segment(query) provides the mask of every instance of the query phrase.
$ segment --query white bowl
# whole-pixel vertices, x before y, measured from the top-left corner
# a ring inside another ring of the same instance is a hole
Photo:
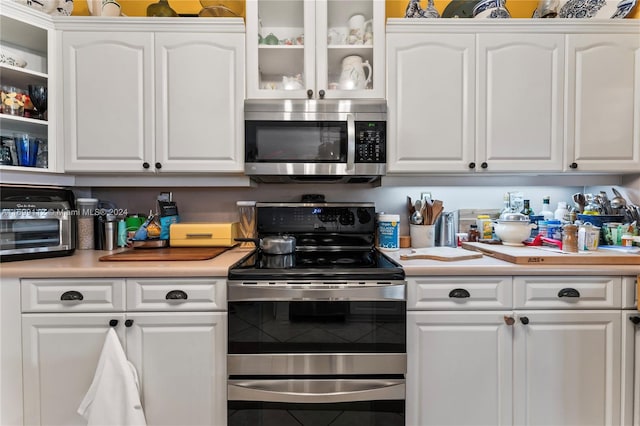
[[[537,225],[522,221],[497,221],[494,225],[496,236],[501,240],[504,245],[523,246],[522,242],[530,237],[531,229],[535,228]]]

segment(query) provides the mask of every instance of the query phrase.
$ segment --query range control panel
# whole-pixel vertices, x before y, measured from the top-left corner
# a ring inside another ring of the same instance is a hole
[[[355,144],[355,163],[386,163],[386,121],[355,121],[355,128],[356,137]]]

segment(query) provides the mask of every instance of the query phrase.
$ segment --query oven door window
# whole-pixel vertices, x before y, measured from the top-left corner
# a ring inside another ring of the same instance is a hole
[[[389,401],[364,401],[320,404],[304,404],[269,402],[241,401],[228,401],[228,426],[250,425],[261,426],[298,426],[302,425],[325,426],[351,426],[355,425],[364,426],[382,425],[389,426],[405,426],[405,402],[401,400],[393,400]]]
[[[257,302],[229,302],[229,337],[228,349],[230,354],[327,353],[406,353],[406,301],[259,301]]]
[[[54,247],[61,244],[60,237],[60,221],[55,219],[17,219],[13,220],[2,220],[0,223],[0,249],[5,250],[30,248],[39,247]]]
[[[347,159],[347,122],[338,121],[246,121],[245,128],[245,158],[247,162],[288,163],[345,163]]]

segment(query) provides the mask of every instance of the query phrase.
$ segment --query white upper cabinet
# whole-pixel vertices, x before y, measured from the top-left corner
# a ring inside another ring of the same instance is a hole
[[[637,26],[635,34],[572,34],[567,36],[567,99],[566,114],[567,120],[566,135],[567,139],[565,168],[578,171],[603,171],[636,172],[640,171],[640,30]]]
[[[476,66],[475,39],[474,34],[435,34],[419,32],[417,27],[415,33],[392,33],[387,35],[388,86],[387,90],[388,108],[388,172],[468,171],[468,164],[475,161],[475,70]]]
[[[240,19],[206,19],[174,18],[180,21],[170,25],[157,25],[148,17],[113,26],[105,21],[100,29],[87,29],[88,23],[78,29],[68,23],[62,38],[64,68],[65,140],[65,170],[73,172],[134,172],[151,173],[174,172],[203,173],[234,173],[242,171],[244,75],[244,28]],[[190,24],[187,31],[170,30],[181,22]]]
[[[56,106],[58,99],[55,69],[57,58],[55,51],[55,32],[51,17],[11,1],[5,1],[0,9],[0,51],[17,62],[3,61],[0,65],[0,90],[3,102],[0,106],[0,135],[2,139],[2,145],[7,145],[12,152],[11,159],[3,157],[0,163],[0,169],[3,173],[8,171],[27,172],[52,172],[60,171],[57,163],[56,124],[60,113]],[[28,166],[18,160],[13,138],[17,135],[27,133],[32,140],[38,140],[38,153],[35,166]],[[20,97],[28,95],[28,85],[46,86],[47,90],[47,109],[42,116]]]
[[[640,171],[640,25],[636,22],[553,22],[537,20],[512,20],[508,22],[470,22],[466,20],[415,20],[389,19],[387,25],[387,98],[389,103],[388,174],[527,172],[559,173],[569,170],[626,173]],[[611,33],[604,33],[608,27],[617,29]]]
[[[516,170],[557,171],[562,170],[562,117],[564,73],[564,37],[560,34],[509,34],[491,33],[477,35],[478,58],[476,123],[477,151],[476,160],[482,169],[486,162],[488,171],[512,171]]]
[[[347,2],[336,0],[248,0],[246,4],[247,40],[247,98],[383,98],[385,94],[384,38],[385,2],[376,0],[358,0]]]

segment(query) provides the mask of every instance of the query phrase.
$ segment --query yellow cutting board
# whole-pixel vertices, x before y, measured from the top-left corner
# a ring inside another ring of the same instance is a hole
[[[482,254],[461,248],[445,247],[431,247],[429,248],[424,248],[412,249],[412,252],[408,254],[400,254],[400,260],[423,259],[446,261],[455,261],[482,258]]]

